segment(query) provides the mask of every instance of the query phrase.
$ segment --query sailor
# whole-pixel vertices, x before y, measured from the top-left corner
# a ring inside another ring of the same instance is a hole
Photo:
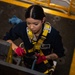
[[[50,23],[46,21],[46,17],[43,9],[40,5],[32,5],[26,10],[25,15],[25,22],[22,22],[17,25],[16,26],[11,28],[9,32],[7,33],[6,34],[3,39],[12,44],[12,50],[19,56],[23,57],[24,62],[27,68],[32,68],[34,70],[41,72],[45,74],[49,74],[51,69],[53,66],[53,61],[57,60],[59,58],[64,56],[64,50],[62,41],[62,37],[60,36],[59,31],[58,31],[54,28],[52,27]],[[22,48],[18,46],[13,42],[17,39],[19,38],[23,41],[24,45],[24,48]]]

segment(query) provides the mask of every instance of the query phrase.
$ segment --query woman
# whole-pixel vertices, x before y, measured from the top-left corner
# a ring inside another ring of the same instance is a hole
[[[33,5],[31,6],[27,9],[27,10],[25,14],[25,17],[26,21],[21,23],[10,29],[10,31],[4,36],[4,40],[5,40],[10,43],[12,44],[12,48],[14,51],[18,56],[22,56],[24,59],[25,65],[29,68],[31,68],[35,70],[43,73],[46,74],[47,69],[48,71],[47,73],[51,72],[48,70],[51,69],[53,65],[53,60],[55,60],[63,56],[64,56],[64,50],[62,42],[61,36],[60,36],[58,31],[52,27],[51,26],[49,22],[46,22],[46,17],[44,12],[41,6],[39,5]],[[18,47],[13,41],[19,38],[21,38],[24,44],[24,49],[20,47]],[[35,64],[33,64],[33,63],[36,58]]]

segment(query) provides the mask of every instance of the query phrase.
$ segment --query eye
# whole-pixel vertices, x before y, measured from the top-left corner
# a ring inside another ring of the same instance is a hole
[[[38,23],[35,23],[35,25],[38,25]]]

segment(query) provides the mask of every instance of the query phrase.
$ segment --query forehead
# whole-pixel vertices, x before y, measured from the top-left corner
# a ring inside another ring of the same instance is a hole
[[[26,21],[30,23],[36,22],[34,23],[38,22],[37,23],[41,21],[42,20],[39,20],[31,18],[27,18]]]

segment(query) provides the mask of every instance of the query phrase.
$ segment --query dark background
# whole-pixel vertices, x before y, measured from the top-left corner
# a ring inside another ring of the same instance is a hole
[[[57,75],[69,75],[70,67],[71,63],[74,50],[75,46],[75,20],[65,18],[49,14],[46,14],[47,18],[47,21],[49,21],[53,27],[57,29],[60,33],[60,34],[62,37],[63,44],[65,49],[65,52],[66,56],[62,58],[59,60],[58,59],[58,63],[54,74]],[[25,20],[24,16],[26,8],[25,10],[25,8],[13,5],[1,2],[0,3],[0,39],[3,39],[3,37],[8,30],[9,32],[9,29],[14,25],[11,25],[8,21],[13,15],[17,15],[16,16],[24,21]],[[18,45],[19,45],[21,41],[20,39],[19,39],[14,42]]]

